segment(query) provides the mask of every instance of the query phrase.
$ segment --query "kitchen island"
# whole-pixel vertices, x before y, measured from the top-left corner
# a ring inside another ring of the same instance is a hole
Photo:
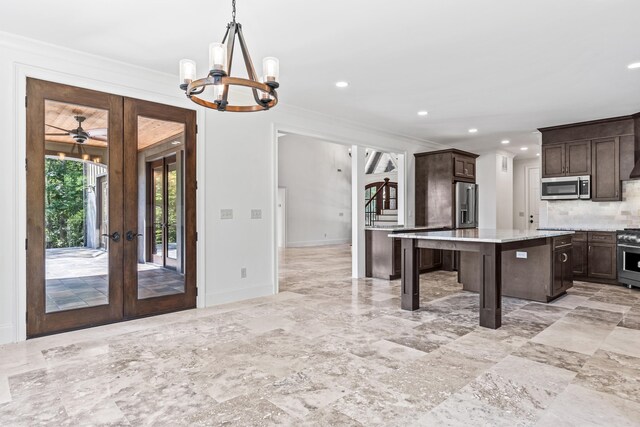
[[[419,281],[418,250],[423,249],[438,249],[478,253],[477,280],[479,285],[480,305],[480,326],[495,329],[501,327],[502,317],[501,312],[503,252],[549,245],[553,246],[565,241],[570,245],[573,232],[556,230],[500,230],[478,229],[460,229],[456,230],[404,233],[396,233],[388,236],[401,239],[401,308],[407,310],[419,310]],[[561,284],[566,272],[567,282],[571,279],[570,250],[569,255],[560,258],[565,266],[561,266],[560,277]],[[550,275],[558,272],[549,272]]]

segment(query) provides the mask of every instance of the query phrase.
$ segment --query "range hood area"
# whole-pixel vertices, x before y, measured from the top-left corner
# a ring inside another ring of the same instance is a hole
[[[633,129],[634,129],[635,148],[634,151],[634,161],[635,163],[629,177],[631,179],[640,179],[640,112],[632,116],[634,123]]]

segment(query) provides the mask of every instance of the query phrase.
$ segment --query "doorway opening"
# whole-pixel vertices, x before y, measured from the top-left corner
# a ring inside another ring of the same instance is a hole
[[[195,307],[195,112],[182,109],[34,79],[27,79],[27,304],[27,337],[31,337],[143,316]]]

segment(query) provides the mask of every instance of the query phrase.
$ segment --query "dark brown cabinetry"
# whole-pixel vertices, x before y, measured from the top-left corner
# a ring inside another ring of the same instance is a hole
[[[552,177],[573,176],[591,175],[591,141],[574,141],[576,142],[563,143],[546,145],[542,147],[542,178]]]
[[[572,236],[568,235],[555,238],[549,238],[545,245],[502,251],[502,277],[509,279],[502,282],[502,295],[517,298],[542,302],[548,302],[558,297],[567,291],[573,284],[572,260],[573,256]],[[479,271],[480,262],[478,253],[460,252],[459,280],[463,285],[465,291],[478,292],[480,288]]]
[[[575,232],[573,239],[573,273],[575,278],[586,281],[591,281],[613,283],[617,278],[617,258],[616,235],[614,232],[593,231],[591,232]]]
[[[583,232],[576,232],[573,237],[572,260],[573,268],[573,272],[574,276],[586,276],[588,273],[587,267],[588,265],[588,252],[587,233]]]
[[[454,177],[465,181],[469,180],[475,182],[476,176],[476,162],[475,157],[471,157],[466,155],[456,154],[453,155],[454,166],[453,173]]]
[[[538,129],[542,134],[542,178],[591,175],[591,200],[596,202],[603,201],[620,201],[622,197],[621,190],[621,181],[631,179],[636,161],[640,161],[640,113],[634,115]]]
[[[417,227],[432,227],[455,228],[455,206],[454,185],[455,181],[475,182],[476,170],[476,161],[477,155],[463,151],[452,149],[415,154],[415,222]]]
[[[590,232],[588,242],[588,277],[596,279],[615,280],[617,276],[617,252],[615,233]]]
[[[572,246],[570,240],[569,243],[558,247],[554,249],[553,254],[552,279],[551,296],[555,297],[563,293],[573,285],[572,251]]]
[[[619,137],[594,140],[592,144],[593,174],[592,185],[592,201],[620,201],[621,185],[619,168],[620,156],[620,148]]]

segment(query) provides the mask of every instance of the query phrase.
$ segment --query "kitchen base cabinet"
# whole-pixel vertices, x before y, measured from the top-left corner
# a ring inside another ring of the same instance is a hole
[[[502,295],[517,298],[541,302],[549,302],[564,294],[573,284],[572,249],[571,236],[551,239],[547,245],[532,247],[509,251],[503,251],[502,256]],[[462,284],[465,291],[479,292],[478,276],[479,254],[470,252],[460,252],[460,260],[458,274],[458,279]]]
[[[572,243],[573,243],[572,254],[573,274],[575,279],[576,278],[588,275],[588,253],[587,232],[576,232],[573,236]]]
[[[388,280],[394,280],[400,278],[401,274],[401,240],[390,237],[388,235],[395,230],[383,227],[379,229],[369,229],[365,230],[365,276],[378,278]],[[422,249],[419,252],[419,272],[423,273],[440,269],[442,266],[442,250]]]
[[[591,243],[590,241],[588,251],[588,277],[594,279],[615,280],[617,276],[617,249],[615,245],[603,243]]]

